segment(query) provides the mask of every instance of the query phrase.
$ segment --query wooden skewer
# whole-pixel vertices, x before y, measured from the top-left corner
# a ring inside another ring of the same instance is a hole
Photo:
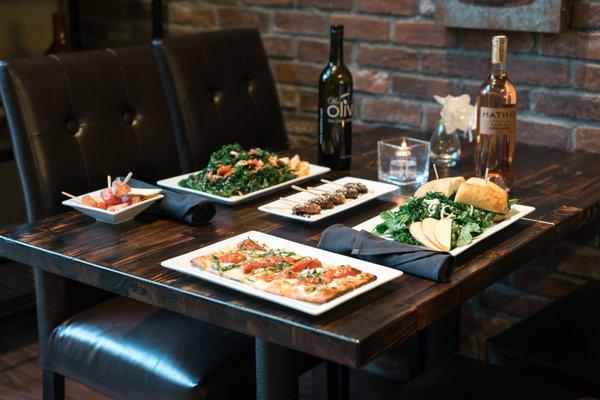
[[[307,189],[305,189],[295,185],[290,186],[295,190],[300,191],[307,192],[317,196],[321,196],[323,194]]]
[[[283,210],[289,210],[290,208],[291,207],[277,206],[265,206],[263,207],[268,209]]]
[[[110,175],[107,175],[107,186],[110,190],[112,183],[112,179]]]
[[[337,183],[324,179],[319,180],[323,183],[330,184],[340,187],[345,187],[341,184]]]
[[[129,172],[125,178],[124,177],[123,183],[126,184],[131,178],[133,174],[132,172]]]
[[[529,218],[523,217],[520,219],[527,221],[540,223],[549,225],[553,226],[556,225],[555,223],[541,220]]]
[[[75,200],[81,203],[81,200],[77,199],[77,196],[75,196],[67,192],[63,191],[60,193],[63,194],[65,196]]]
[[[489,178],[489,168],[490,167],[486,168],[485,175],[485,179],[486,183],[488,182]]]
[[[437,179],[438,181],[439,177],[437,169],[436,165],[434,162],[433,167],[434,173],[436,177],[436,181]]]
[[[279,200],[282,201],[291,203],[295,204],[299,204],[302,203],[302,202],[289,199],[282,197],[280,197]]]
[[[314,190],[323,192],[327,193],[331,193],[332,192],[336,190],[329,189],[325,189],[316,187],[312,187],[308,186],[307,189],[308,190]]]
[[[67,192],[63,191],[60,193],[67,197],[75,199],[77,197]]]

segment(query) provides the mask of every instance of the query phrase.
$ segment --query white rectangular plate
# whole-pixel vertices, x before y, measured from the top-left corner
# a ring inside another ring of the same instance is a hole
[[[154,203],[156,201],[165,197],[161,194],[158,195],[127,207],[115,212],[109,211],[102,209],[81,204],[81,199],[84,195],[69,199],[62,202],[63,205],[71,207],[101,222],[113,224],[118,224],[132,219]],[[135,193],[140,194],[149,195],[158,193],[156,189],[143,189],[131,188]],[[101,198],[100,194],[103,189],[95,191],[86,194],[97,200]]]
[[[529,214],[535,210],[535,207],[520,205],[514,205],[509,213],[509,217],[503,221],[494,224],[477,237],[468,245],[455,248],[450,251],[451,254],[455,256],[463,252],[486,238],[507,227],[521,218]],[[371,233],[375,227],[383,221],[379,215],[353,227],[353,229],[360,230],[365,230]],[[380,236],[391,241],[391,238]]]
[[[402,275],[401,271],[385,267],[301,244],[257,231],[250,231],[162,262],[162,266],[218,284],[246,294],[260,298],[312,315],[319,315],[349,300]],[[340,265],[345,264],[350,265],[362,271],[373,274],[378,278],[369,283],[323,304],[314,304],[269,293],[240,282],[204,271],[194,266],[190,262],[193,258],[234,247],[246,237],[264,244],[272,248],[284,248],[295,252],[304,256],[316,258],[329,265]]]
[[[315,187],[322,189],[333,191],[340,188],[343,184],[351,182],[359,182],[364,184],[369,190],[369,192],[361,195],[355,199],[349,199],[343,204],[339,205],[327,210],[323,210],[320,214],[309,216],[296,215],[292,213],[293,204],[289,202],[278,200],[263,205],[258,208],[261,211],[304,222],[313,223],[349,209],[374,199],[385,194],[395,191],[398,187],[394,185],[380,182],[352,177],[344,177],[334,181],[334,183],[320,185]],[[286,197],[286,199],[299,202],[303,202],[316,197],[317,195],[305,192],[300,192]]]
[[[244,195],[240,196],[224,197],[179,186],[178,182],[191,175],[199,173],[198,172],[188,173],[158,181],[157,184],[163,187],[178,191],[196,194],[213,200],[216,202],[224,204],[235,205],[274,191],[305,181],[324,174],[330,171],[330,168],[312,164],[310,164],[309,171],[307,175],[290,180],[267,188],[248,193]]]

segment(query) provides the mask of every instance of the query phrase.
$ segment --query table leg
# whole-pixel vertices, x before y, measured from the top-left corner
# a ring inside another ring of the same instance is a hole
[[[47,370],[43,370],[43,400],[65,400],[65,380],[64,376],[58,374]]]
[[[426,370],[432,368],[452,354],[459,351],[460,335],[460,329],[461,309],[459,307],[430,325],[421,332],[423,362],[422,367]]]
[[[328,400],[347,400],[351,397],[349,395],[350,377],[350,371],[349,367],[341,365],[331,362],[327,362],[327,384]]]
[[[301,355],[296,351],[256,338],[255,342],[256,348],[256,382],[257,400],[293,400],[298,399],[298,368],[297,363]]]

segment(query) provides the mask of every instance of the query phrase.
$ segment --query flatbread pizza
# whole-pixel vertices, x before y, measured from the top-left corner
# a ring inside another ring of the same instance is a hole
[[[232,248],[200,256],[192,259],[191,264],[207,272],[245,283],[258,289],[285,297],[320,304],[325,303],[347,292],[351,291],[376,279],[375,275],[361,271],[349,265],[328,265],[315,258],[303,256],[294,252],[283,249],[272,249],[251,239],[247,238]]]

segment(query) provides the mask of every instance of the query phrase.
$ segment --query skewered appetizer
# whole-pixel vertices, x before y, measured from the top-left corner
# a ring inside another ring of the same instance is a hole
[[[300,215],[307,216],[319,214],[322,210],[322,206],[321,208],[318,204],[311,202],[306,202],[295,205],[292,209],[292,213],[296,215]]]
[[[305,202],[296,205],[292,207],[292,213],[296,215],[307,216],[319,214],[323,209],[331,209],[338,205],[344,204],[348,199],[357,199],[360,195],[368,193],[368,188],[363,183],[357,182],[345,183],[341,188],[322,194]],[[313,189],[315,190],[324,191],[324,189]]]
[[[317,197],[309,200],[306,202],[311,203],[317,204],[319,205],[321,209],[331,209],[336,206],[335,205],[331,199],[327,196],[319,196]]]
[[[129,173],[123,181],[117,179],[112,182],[110,176],[107,177],[108,187],[104,189],[100,192],[100,198],[94,198],[90,195],[85,195],[81,197],[80,201],[83,205],[113,212],[117,212],[127,207],[157,195],[157,193],[146,195],[138,193],[127,184],[127,182],[131,177],[133,173]],[[62,194],[75,199],[77,197],[63,191]]]
[[[247,151],[239,144],[230,144],[223,147],[211,155],[208,165],[198,173],[189,176],[179,182],[179,186],[224,197],[240,196],[252,192],[270,187],[309,174],[310,164],[306,161],[302,161],[298,155],[291,158],[285,157],[280,157],[276,154],[260,148],[254,148]]]

